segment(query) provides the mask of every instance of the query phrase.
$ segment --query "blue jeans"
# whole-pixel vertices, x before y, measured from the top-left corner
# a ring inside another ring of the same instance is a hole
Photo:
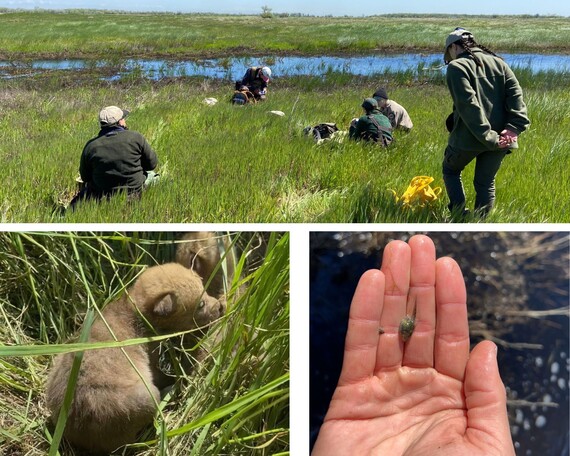
[[[445,151],[442,169],[443,169],[443,177],[447,192],[450,202],[448,207],[451,211],[458,210],[464,210],[465,206],[465,194],[461,178],[461,173],[464,169],[472,160],[476,159],[474,179],[473,182],[476,194],[475,205],[475,210],[485,215],[493,208],[495,199],[495,178],[503,159],[508,151],[507,149],[478,152],[460,151],[448,146]]]

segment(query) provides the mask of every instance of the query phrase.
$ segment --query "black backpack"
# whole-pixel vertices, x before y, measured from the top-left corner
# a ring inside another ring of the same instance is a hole
[[[324,139],[330,138],[335,132],[339,130],[335,123],[322,123],[316,125],[312,127],[306,127],[303,132],[307,135],[312,133],[314,140],[317,141]]]

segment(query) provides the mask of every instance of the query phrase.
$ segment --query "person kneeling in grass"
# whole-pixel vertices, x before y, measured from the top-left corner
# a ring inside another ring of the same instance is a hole
[[[252,67],[248,68],[244,76],[241,80],[236,81],[235,88],[238,91],[247,91],[251,93],[256,101],[262,101],[266,100],[267,94],[268,84],[271,78],[272,73],[270,68],[266,66],[262,67]]]
[[[158,180],[158,174],[153,171],[159,162],[156,153],[140,133],[128,129],[125,119],[130,112],[114,106],[109,106],[102,109],[99,114],[100,130],[96,137],[87,142],[83,150],[80,161],[80,176],[85,186],[75,195],[70,204],[72,208],[80,201],[86,199],[99,199],[111,196],[119,191],[126,191],[130,198],[138,198],[144,188]]]
[[[385,115],[389,119],[393,129],[400,129],[408,133],[413,127],[413,123],[408,113],[405,108],[393,100],[389,99],[385,88],[381,87],[373,94],[373,98],[378,102],[380,112]]]
[[[380,144],[385,147],[389,145],[393,140],[392,133],[392,127],[388,118],[379,111],[378,104],[374,98],[366,98],[361,105],[365,111],[365,115],[357,119],[352,120],[349,131],[349,138],[356,140],[372,141]]]

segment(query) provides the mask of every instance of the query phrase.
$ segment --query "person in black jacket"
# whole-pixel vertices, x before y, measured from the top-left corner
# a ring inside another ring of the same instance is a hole
[[[157,155],[143,136],[139,133],[128,129],[125,119],[130,112],[114,106],[109,106],[102,109],[99,114],[100,130],[96,137],[87,142],[83,150],[80,161],[80,175],[85,187],[70,201],[72,207],[79,201],[84,199],[108,197],[119,191],[126,191],[130,197],[138,197],[144,187],[156,180],[158,176],[154,171],[158,163]]]
[[[250,91],[256,101],[261,101],[266,100],[268,83],[272,73],[270,68],[266,66],[262,67],[252,67],[248,68],[242,80],[236,81],[235,89],[239,91]]]

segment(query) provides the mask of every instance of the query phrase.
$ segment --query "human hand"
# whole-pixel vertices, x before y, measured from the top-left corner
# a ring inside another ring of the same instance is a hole
[[[341,375],[311,456],[386,455],[515,455],[507,418],[505,389],[500,378],[496,357],[497,348],[492,342],[484,341],[477,345],[470,354],[465,285],[459,265],[451,258],[435,259],[435,248],[430,238],[421,235],[412,237],[408,244],[401,241],[390,242],[385,248],[381,270],[371,270],[364,273],[355,292],[351,306]],[[404,343],[398,331],[400,321],[407,314],[411,316],[416,308],[416,325],[411,337]]]
[[[501,148],[507,148],[511,145],[518,140],[518,134],[510,130],[506,129],[504,129],[500,134],[498,144],[500,149]]]

